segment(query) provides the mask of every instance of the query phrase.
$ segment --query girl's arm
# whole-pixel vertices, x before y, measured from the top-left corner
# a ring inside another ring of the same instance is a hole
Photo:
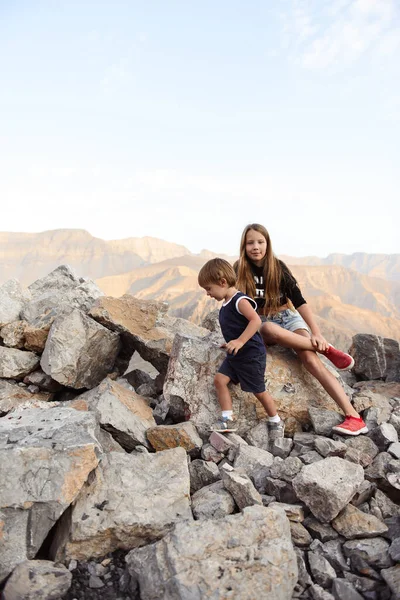
[[[247,326],[240,336],[236,339],[231,341],[224,345],[229,354],[237,355],[237,353],[244,345],[259,329],[261,325],[261,320],[251,304],[247,299],[243,298],[238,301],[238,308],[240,305],[240,313],[249,321]]]
[[[303,304],[297,308],[298,311],[311,330],[311,341],[313,345],[317,350],[321,351],[325,351],[330,345],[322,335],[320,330],[317,324],[310,308],[308,304]]]

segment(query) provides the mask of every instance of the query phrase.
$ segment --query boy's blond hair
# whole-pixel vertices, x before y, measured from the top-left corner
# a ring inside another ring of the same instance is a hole
[[[235,286],[236,282],[236,274],[231,264],[225,260],[220,258],[214,258],[216,259],[209,260],[201,269],[198,275],[198,282],[200,286],[204,288],[207,284],[219,284],[222,279],[225,279],[229,287]]]

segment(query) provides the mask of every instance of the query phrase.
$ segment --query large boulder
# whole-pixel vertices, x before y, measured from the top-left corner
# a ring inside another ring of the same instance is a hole
[[[107,377],[99,386],[81,395],[75,400],[71,402],[70,406],[79,410],[88,410],[94,412],[101,426],[112,434],[116,441],[129,452],[138,445],[150,447],[145,433],[149,428],[155,426],[155,422],[151,409],[143,398],[134,392]]]
[[[0,582],[8,575],[19,562],[35,557],[48,533],[65,509],[74,501],[91,471],[97,466],[100,449],[96,434],[98,427],[93,415],[64,408],[54,408],[50,410],[28,409],[21,412],[11,413],[0,421]]]
[[[324,523],[328,523],[337,516],[342,509],[347,505],[356,493],[364,478],[363,468],[359,465],[337,457],[332,457],[304,466],[293,480],[292,484],[298,498],[303,501],[317,519]]]
[[[21,312],[30,298],[30,293],[26,290],[24,290],[18,280],[12,279],[0,286],[0,327],[9,323],[19,320]]]
[[[86,388],[91,388],[99,384],[112,369],[115,363],[120,347],[119,335],[110,331],[87,316],[81,311],[77,309],[70,309],[65,311],[55,319],[51,327],[40,363],[44,372],[63,385],[77,389]]]
[[[29,286],[29,290],[32,298],[24,307],[21,313],[22,318],[30,324],[47,313],[52,311],[55,316],[66,307],[73,307],[82,310],[86,314],[96,299],[104,295],[98,286],[92,280],[77,276],[73,269],[67,265],[61,265],[46,276],[36,281]]]
[[[168,401],[176,418],[189,418],[193,421],[202,437],[206,437],[211,425],[218,417],[219,407],[213,382],[216,372],[227,354],[210,338],[189,337],[177,334],[173,344],[164,387],[164,396]],[[293,416],[301,423],[310,424],[309,407],[314,406],[339,412],[339,408],[315,379],[304,368],[295,354],[290,350],[275,347],[268,350],[266,374],[268,391],[275,397],[278,410],[282,417]],[[231,385],[234,414],[238,417],[237,426],[240,435],[257,424],[260,419],[265,419],[266,414],[262,406],[252,394],[242,392],[239,386]],[[338,379],[338,372],[330,369]]]
[[[359,378],[367,380],[382,379],[388,382],[400,382],[400,356],[399,343],[392,339],[370,334],[356,334],[353,338],[352,344],[349,351],[355,360],[354,372]]]
[[[187,335],[200,337],[209,334],[209,331],[194,324],[184,319],[169,317],[166,313],[169,306],[165,303],[139,299],[127,294],[119,298],[105,297],[97,300],[89,312],[90,316],[109,329],[121,334],[122,341],[128,352],[137,351],[143,359],[151,363],[160,373],[165,374],[167,367],[174,337],[176,333],[183,333]]]
[[[297,567],[296,556],[291,543],[289,522],[283,512],[259,506],[246,507],[241,514],[227,516],[222,519],[204,520],[177,524],[174,530],[158,542],[130,552],[126,558],[130,575],[139,581],[142,600],[201,600],[208,598],[223,600],[228,598],[244,600],[263,598],[270,600],[290,600],[297,580]]]
[[[56,537],[53,549],[58,560],[74,559],[85,560],[91,557],[100,557],[111,551],[121,548],[126,550],[158,540],[168,532],[175,523],[183,519],[193,519],[190,507],[190,481],[186,453],[182,447],[153,454],[147,453],[124,454],[115,452],[103,456],[94,476],[78,497],[70,514],[66,515],[65,522]],[[61,534],[66,527],[69,535],[65,540]]]

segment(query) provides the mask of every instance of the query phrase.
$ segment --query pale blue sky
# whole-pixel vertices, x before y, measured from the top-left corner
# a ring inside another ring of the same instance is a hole
[[[174,1],[0,0],[0,195],[2,202],[1,231],[39,231],[58,228],[84,228],[97,237],[112,239],[150,235],[185,245],[195,253],[202,248],[236,254],[242,229],[248,222],[259,221],[269,229],[275,250],[286,254],[323,256],[331,252],[400,252],[399,234],[400,134],[400,2],[396,0],[230,0]]]

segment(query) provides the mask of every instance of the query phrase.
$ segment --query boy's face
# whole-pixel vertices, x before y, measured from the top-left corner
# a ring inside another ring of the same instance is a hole
[[[208,294],[206,295],[219,301],[223,300],[226,296],[229,285],[223,280],[219,283],[210,283],[203,287],[206,292]]]

